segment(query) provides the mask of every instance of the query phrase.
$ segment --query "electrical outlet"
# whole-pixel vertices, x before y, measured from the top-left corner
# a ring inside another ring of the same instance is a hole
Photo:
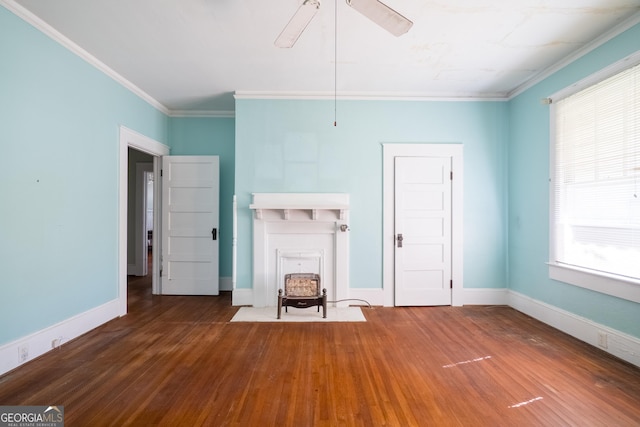
[[[63,341],[69,339],[63,336],[58,336],[60,337],[54,338],[51,342],[51,348],[53,349],[60,348],[63,343]]]
[[[29,348],[27,343],[23,344],[18,347],[19,357],[19,362],[22,363],[28,360],[29,356]]]
[[[602,331],[598,331],[598,346],[603,349],[607,349],[608,347],[608,337],[606,333]]]

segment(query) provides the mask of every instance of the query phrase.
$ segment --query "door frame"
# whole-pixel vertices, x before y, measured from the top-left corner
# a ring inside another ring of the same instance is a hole
[[[452,306],[461,306],[463,302],[463,187],[464,180],[463,169],[463,145],[458,143],[445,144],[439,143],[417,143],[413,144],[399,143],[382,143],[383,153],[383,294],[384,306],[395,306],[395,300],[395,168],[395,157],[408,157],[451,156],[454,174],[452,184],[452,278],[453,282],[452,293]]]
[[[127,238],[128,233],[127,226],[128,184],[128,147],[132,148],[154,156],[153,162],[154,180],[154,234],[159,233],[153,238],[152,249],[152,293],[159,293],[160,253],[160,246],[159,241],[161,237],[160,223],[158,219],[161,213],[161,187],[160,182],[161,156],[168,155],[170,151],[169,147],[161,143],[120,125],[119,134],[119,176],[118,237],[118,312],[120,316],[127,314]]]

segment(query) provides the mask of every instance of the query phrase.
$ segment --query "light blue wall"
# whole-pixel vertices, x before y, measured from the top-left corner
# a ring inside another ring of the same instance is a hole
[[[167,140],[168,119],[141,99],[4,8],[0,7],[0,269],[0,344],[12,341],[115,299],[118,292],[118,137],[121,124],[162,142]]]
[[[382,143],[462,143],[464,147],[464,178],[465,287],[494,288],[506,287],[506,166],[507,104],[503,102],[413,102],[391,101],[338,101],[337,126],[333,127],[334,115],[332,101],[271,100],[240,100],[236,101],[236,192],[238,199],[238,288],[252,287],[251,213],[248,207],[251,192],[326,192],[349,193],[351,199],[350,222],[351,261],[350,268],[350,282],[352,288],[382,288],[382,181]]]
[[[382,287],[382,143],[460,143],[464,145],[465,169],[464,221],[465,288],[500,288],[509,285],[513,290],[633,335],[640,336],[640,307],[636,304],[549,280],[545,263],[548,255],[548,111],[538,100],[640,49],[640,25],[634,28],[533,87],[510,102],[461,102],[339,101],[337,127],[333,127],[333,101],[237,100],[236,119],[168,118],[135,95],[0,6],[0,199],[0,256],[3,278],[0,284],[0,345],[27,335],[117,298],[118,172],[118,129],[120,124],[171,146],[173,154],[216,154],[221,156],[221,227],[230,228],[230,198],[234,186],[239,198],[239,238],[238,287],[251,288],[251,214],[248,208],[251,192],[346,192],[351,194],[351,287]],[[221,230],[221,275],[230,275],[230,235]]]
[[[640,24],[611,41],[569,65],[512,100],[509,106],[510,136],[509,157],[509,280],[511,289],[536,299],[640,338],[640,305],[549,279],[547,265],[549,249],[549,109],[539,101],[560,90],[640,49]]]
[[[235,118],[199,118],[193,117],[191,118],[171,118],[169,128],[169,142],[172,155],[218,155],[220,162],[220,228],[219,232],[220,246],[220,276],[230,278],[232,274],[232,200],[234,192],[235,148]]]

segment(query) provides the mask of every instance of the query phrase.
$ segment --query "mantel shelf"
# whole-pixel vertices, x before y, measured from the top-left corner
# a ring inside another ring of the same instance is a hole
[[[339,220],[345,220],[345,212],[349,209],[349,205],[269,205],[261,205],[251,204],[249,208],[255,211],[257,219],[263,219],[263,212],[266,210],[278,211],[282,213],[283,218],[287,220],[290,219],[290,212],[293,210],[301,210],[310,212],[312,220],[316,220],[318,217],[318,211],[325,210],[339,212]]]
[[[255,211],[256,219],[263,219],[265,211],[279,211],[283,219],[287,220],[291,218],[291,211],[297,210],[309,212],[312,220],[317,220],[319,217],[318,213],[321,211],[333,211],[338,213],[339,220],[345,220],[347,211],[349,210],[348,195],[338,194],[322,194],[306,193],[302,194],[272,193],[259,193],[254,195],[254,203],[249,205],[250,209]]]

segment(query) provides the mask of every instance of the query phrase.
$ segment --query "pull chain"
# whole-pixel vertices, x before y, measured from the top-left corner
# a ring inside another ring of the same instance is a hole
[[[337,27],[337,18],[338,14],[337,7],[337,0],[335,0],[334,3],[334,127],[338,126],[337,125],[337,36],[338,32]]]

